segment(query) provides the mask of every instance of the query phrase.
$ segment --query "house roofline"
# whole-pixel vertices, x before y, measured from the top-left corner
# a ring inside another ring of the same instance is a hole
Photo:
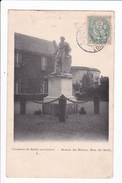
[[[72,69],[75,70],[82,70],[91,71],[95,71],[100,72],[100,70],[96,68],[91,68],[83,66],[71,66],[71,71]]]

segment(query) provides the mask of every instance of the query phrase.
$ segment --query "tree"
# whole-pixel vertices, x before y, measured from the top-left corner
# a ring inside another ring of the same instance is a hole
[[[91,88],[93,85],[93,80],[91,76],[92,75],[89,75],[88,73],[83,75],[82,84],[83,90],[87,92],[89,88]]]
[[[77,82],[73,84],[73,89],[76,91],[80,91],[80,83]]]

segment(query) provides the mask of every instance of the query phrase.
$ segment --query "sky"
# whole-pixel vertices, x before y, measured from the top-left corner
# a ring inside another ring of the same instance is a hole
[[[31,36],[35,37],[52,41],[55,40],[58,44],[60,41],[60,36],[64,36],[67,42],[69,43],[72,50],[71,52],[72,60],[72,65],[75,66],[83,66],[95,68],[99,69],[101,71],[101,75],[106,76],[111,76],[112,72],[113,62],[113,51],[112,36],[111,37],[110,44],[106,44],[102,50],[96,53],[89,53],[84,51],[77,43],[76,39],[79,28],[85,23],[87,24],[87,16],[91,16],[91,12],[81,11],[23,11],[25,10],[19,11],[15,11],[9,10],[9,28],[11,35],[14,35],[14,32],[20,33]],[[94,15],[98,15],[101,16],[100,14],[101,12],[98,13]],[[111,29],[112,31],[112,22],[111,24]],[[109,16],[104,13],[105,15],[103,16]],[[111,36],[113,33],[111,31]]]

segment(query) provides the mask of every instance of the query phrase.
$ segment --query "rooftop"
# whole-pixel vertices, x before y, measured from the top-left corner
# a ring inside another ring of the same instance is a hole
[[[81,70],[94,71],[100,72],[100,70],[96,68],[92,68],[81,66],[73,66],[72,65],[71,70]]]
[[[46,40],[45,40],[38,38],[33,37],[26,35],[21,34],[19,33],[15,33],[15,49],[34,52],[41,54],[41,53],[44,54],[51,55],[55,52],[55,48],[53,44],[53,42]]]

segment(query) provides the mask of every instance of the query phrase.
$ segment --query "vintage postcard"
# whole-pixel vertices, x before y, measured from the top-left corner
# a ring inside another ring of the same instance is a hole
[[[113,101],[114,75],[114,11],[70,11],[14,10],[8,10],[8,71],[7,118],[7,158],[6,156],[7,168],[6,173],[7,177],[26,178],[112,178],[113,174],[113,109],[114,105]]]

